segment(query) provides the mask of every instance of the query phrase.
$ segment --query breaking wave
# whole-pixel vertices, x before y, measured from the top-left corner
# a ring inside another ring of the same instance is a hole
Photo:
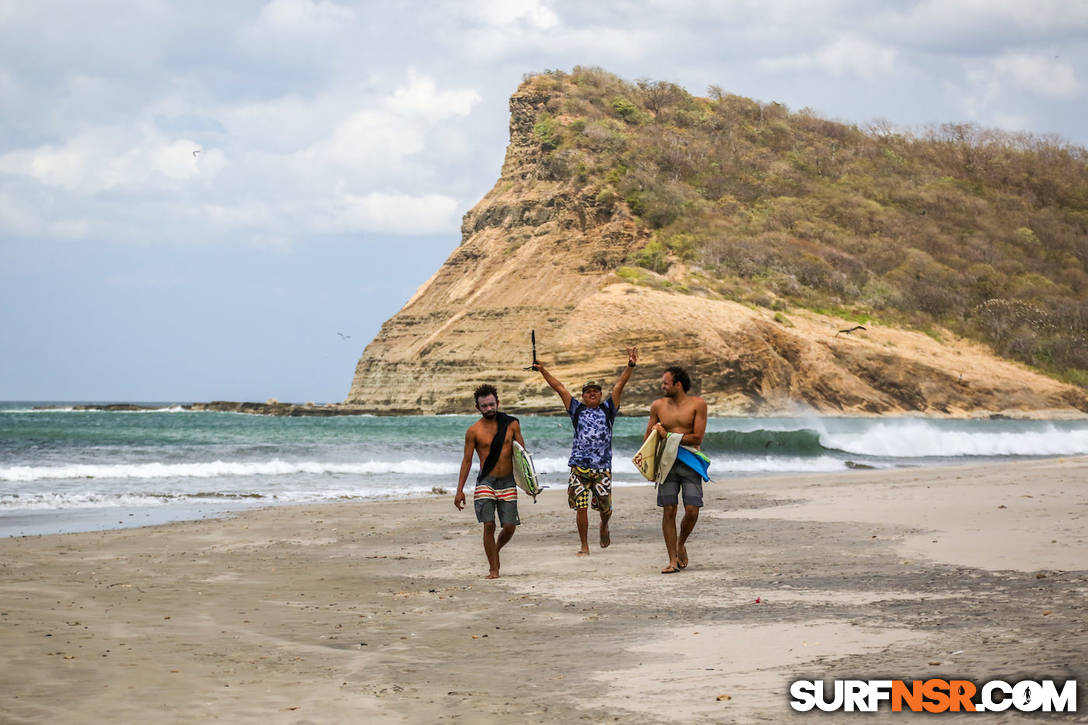
[[[820,433],[820,443],[830,449],[861,455],[877,457],[918,457],[1011,456],[1051,456],[1088,454],[1088,430],[1060,429],[1052,425],[1034,430],[978,431],[956,430],[922,421],[875,422],[864,430],[855,432]]]

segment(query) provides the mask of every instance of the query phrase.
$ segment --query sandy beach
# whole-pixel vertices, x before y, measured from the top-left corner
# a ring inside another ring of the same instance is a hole
[[[466,722],[770,722],[838,718],[790,711],[787,690],[793,679],[849,677],[1088,680],[1088,458],[999,465],[727,480],[710,484],[699,525],[689,544],[690,568],[673,576],[658,573],[666,560],[651,486],[616,488],[611,548],[599,549],[591,526],[592,556],[576,558],[577,538],[563,491],[547,490],[536,504],[521,496],[522,527],[502,555],[502,579],[487,581],[478,523],[452,506],[452,494],[405,502],[276,507],[230,518],[101,532],[0,539],[0,637],[5,661],[0,673],[0,721],[7,723],[141,722],[392,723]],[[946,716],[976,722],[1026,722],[1034,716],[1012,713]],[[1080,714],[1050,715],[1047,720],[1085,722],[1088,705],[1080,703]],[[915,720],[915,716],[884,711],[866,722]]]

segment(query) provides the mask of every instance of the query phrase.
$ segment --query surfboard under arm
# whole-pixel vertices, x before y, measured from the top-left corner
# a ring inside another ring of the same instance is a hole
[[[532,497],[535,504],[537,494],[544,488],[540,485],[531,454],[515,440],[513,446],[513,474],[516,485]]]

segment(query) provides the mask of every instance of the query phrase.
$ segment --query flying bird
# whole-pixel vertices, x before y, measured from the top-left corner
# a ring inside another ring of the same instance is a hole
[[[341,339],[346,341],[350,339],[350,335],[346,335],[340,332],[336,332],[341,338]]]
[[[195,158],[201,151],[200,149],[197,149],[192,151],[192,153]]]
[[[843,333],[850,334],[858,330],[867,330],[864,326],[858,325],[848,329],[839,330],[836,334],[836,336]]]

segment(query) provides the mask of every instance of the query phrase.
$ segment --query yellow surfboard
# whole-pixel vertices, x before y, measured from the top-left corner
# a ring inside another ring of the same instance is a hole
[[[660,484],[675,462],[679,441],[683,437],[679,434],[671,434],[665,439],[661,439],[655,431],[651,431],[641,447],[632,460],[641,475],[649,481]]]
[[[652,482],[656,482],[659,460],[664,444],[660,439],[656,431],[651,431],[642,446],[632,459],[634,464],[644,478]]]
[[[651,431],[641,447],[635,455],[632,460],[641,475],[647,480],[653,482],[656,478],[656,473],[658,454],[659,437],[656,431]]]

